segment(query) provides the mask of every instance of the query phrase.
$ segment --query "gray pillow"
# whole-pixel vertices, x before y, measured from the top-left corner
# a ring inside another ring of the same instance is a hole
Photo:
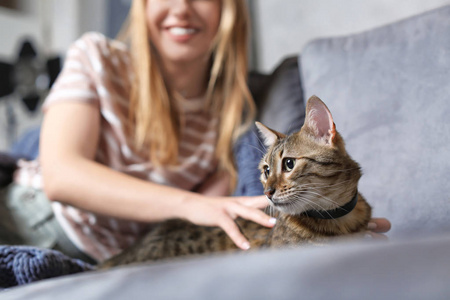
[[[291,133],[300,129],[303,124],[305,115],[304,110],[303,95],[299,72],[299,62],[297,57],[289,57],[284,59],[276,69],[267,77],[255,84],[255,78],[250,77],[249,84],[256,102],[258,109],[257,120],[269,127],[284,133]]]
[[[364,174],[360,182],[360,190],[373,205],[375,215],[389,218],[393,225],[391,236],[406,236],[450,231],[450,66],[450,5],[391,25],[351,36],[316,40],[308,45],[301,54],[301,75],[305,100],[315,93],[328,105],[334,117],[337,129],[344,137],[350,155],[361,164]]]

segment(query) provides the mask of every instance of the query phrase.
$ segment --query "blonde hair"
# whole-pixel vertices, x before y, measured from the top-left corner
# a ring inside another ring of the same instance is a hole
[[[244,0],[222,0],[221,19],[217,34],[211,49],[212,63],[211,72],[206,95],[211,112],[219,119],[218,138],[215,154],[219,162],[219,167],[231,175],[230,191],[234,190],[237,179],[237,175],[233,153],[233,145],[241,133],[247,129],[255,115],[255,106],[247,85],[247,43],[249,31],[247,8]],[[177,164],[180,124],[179,117],[175,103],[172,99],[171,91],[167,88],[156,60],[156,56],[147,38],[148,32],[145,11],[146,0],[134,0],[130,11],[128,33],[133,65],[136,76],[131,88],[129,115],[133,130],[132,131],[137,149],[149,149],[149,159],[156,164]]]

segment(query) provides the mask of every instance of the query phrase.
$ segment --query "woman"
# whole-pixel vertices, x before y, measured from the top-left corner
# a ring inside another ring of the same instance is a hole
[[[131,245],[148,230],[148,224],[172,218],[182,218],[199,225],[221,226],[240,249],[249,249],[249,244],[233,221],[237,217],[243,217],[269,227],[276,221],[258,210],[266,205],[266,197],[228,197],[235,186],[237,178],[233,160],[232,145],[253,119],[255,108],[246,84],[248,19],[244,0],[213,0],[203,1],[181,0],[134,0],[131,9],[129,33],[129,47],[125,43],[109,40],[99,34],[86,34],[72,46],[68,53],[64,68],[44,105],[45,115],[41,137],[40,159],[44,192],[52,202],[54,214],[64,232],[57,237],[67,236],[71,242],[59,242],[59,249],[74,256],[81,257],[86,254],[99,262]],[[385,220],[376,220],[372,225],[385,232]],[[22,168],[22,174],[26,174],[28,169]]]

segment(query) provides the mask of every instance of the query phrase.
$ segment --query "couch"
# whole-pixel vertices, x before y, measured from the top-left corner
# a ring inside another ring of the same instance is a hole
[[[258,119],[265,124],[278,130],[288,132],[300,127],[304,117],[304,103],[313,93],[325,101],[333,114],[337,128],[345,139],[348,151],[362,167],[364,173],[359,188],[374,208],[374,216],[387,217],[392,224],[388,242],[368,239],[338,243],[323,247],[260,251],[177,260],[149,265],[138,265],[66,276],[11,289],[0,294],[0,299],[283,299],[450,299],[450,46],[450,5],[391,24],[353,35],[320,39],[310,42],[299,55],[285,59],[272,74],[252,74],[250,81],[259,109]]]

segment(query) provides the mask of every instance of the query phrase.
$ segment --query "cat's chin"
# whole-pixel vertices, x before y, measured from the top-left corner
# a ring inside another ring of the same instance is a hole
[[[297,215],[302,213],[308,210],[309,209],[307,205],[303,205],[300,203],[294,203],[290,201],[279,201],[269,200],[271,206],[282,213],[292,215]]]

